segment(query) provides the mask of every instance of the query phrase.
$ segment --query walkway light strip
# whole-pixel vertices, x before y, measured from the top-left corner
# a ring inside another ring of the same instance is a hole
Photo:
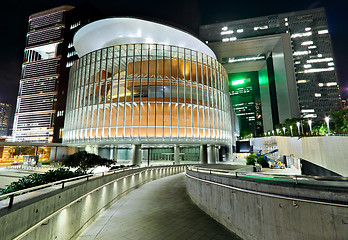
[[[269,197],[274,198],[282,199],[286,200],[303,202],[331,206],[341,207],[348,208],[348,204],[340,204],[315,200],[310,200],[298,198],[282,196],[282,195],[273,194],[260,192],[258,191],[254,191],[240,188],[231,186],[225,184],[219,183],[209,180],[207,180],[196,177],[189,175],[186,171],[186,176],[188,177],[199,181],[208,183],[219,186],[234,190],[251,194]]]

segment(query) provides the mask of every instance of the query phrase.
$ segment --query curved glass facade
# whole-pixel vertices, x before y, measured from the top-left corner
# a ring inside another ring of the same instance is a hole
[[[215,59],[196,51],[179,47],[159,44],[128,44],[105,48],[87,54],[80,58],[71,68],[68,93],[64,134],[63,139],[64,143],[89,143],[93,144],[124,143],[195,143],[230,144],[232,139],[231,118],[231,106],[228,91],[227,75],[223,67]]]

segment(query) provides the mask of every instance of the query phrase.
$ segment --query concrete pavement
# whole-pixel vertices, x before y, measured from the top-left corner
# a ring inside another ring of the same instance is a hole
[[[179,174],[150,182],[124,196],[105,211],[88,227],[83,231],[77,239],[81,240],[98,239],[139,240],[181,240],[188,239],[192,240],[199,239],[212,239],[216,240],[241,239],[199,209],[191,200],[186,191],[185,178],[185,174]]]

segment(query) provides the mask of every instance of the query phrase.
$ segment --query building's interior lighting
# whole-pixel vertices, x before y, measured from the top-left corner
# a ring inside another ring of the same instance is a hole
[[[310,31],[312,29],[310,27],[306,27],[305,30],[306,31]]]
[[[302,66],[305,68],[311,68],[313,66],[310,64],[306,64]]]
[[[226,31],[228,28],[229,27],[226,26],[222,27],[222,31]]]
[[[308,82],[308,80],[298,80],[297,83],[304,83]]]
[[[314,45],[312,46],[308,46],[308,49],[314,49],[318,47]]]
[[[302,42],[301,45],[306,46],[304,45],[309,45],[313,44],[313,41],[304,41],[306,42]]]
[[[319,83],[318,85],[319,87],[323,87],[325,85],[323,83]]]
[[[315,97],[321,97],[321,93],[315,93]]]
[[[337,84],[337,82],[330,82],[325,85],[327,86],[336,86]]]
[[[334,63],[333,62],[329,62],[328,65],[329,66],[334,66]]]
[[[304,113],[313,113],[316,111],[313,109],[302,109],[301,112]]]
[[[307,55],[309,54],[309,51],[296,51],[298,52],[294,52],[293,56]]]
[[[307,32],[305,33],[296,33],[291,35],[291,38],[296,38],[300,37],[311,36],[312,34],[312,32]]]
[[[231,34],[235,31],[231,30],[227,30],[229,31],[225,31],[221,32],[221,35],[226,35]]]
[[[330,67],[328,68],[311,69],[308,69],[303,72],[307,73],[322,72],[329,71],[334,71],[334,67]]]
[[[328,32],[328,30],[322,30],[318,31],[318,34],[327,34]]]
[[[322,58],[320,59],[311,59],[306,61],[307,63],[311,63],[324,62],[328,62],[333,61],[333,58]]]
[[[237,33],[241,33],[245,31],[242,29],[237,29]]]
[[[317,54],[317,57],[322,57],[322,54]]]
[[[261,30],[268,29],[268,26],[266,25],[262,26],[260,26],[254,27],[254,31]]]

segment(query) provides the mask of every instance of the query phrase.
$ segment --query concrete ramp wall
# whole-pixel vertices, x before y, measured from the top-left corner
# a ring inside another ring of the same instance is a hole
[[[129,191],[145,183],[159,178],[176,174],[184,171],[186,166],[170,166],[141,168],[117,172],[102,176],[94,177],[88,181],[82,180],[76,183],[67,183],[64,189],[59,186],[55,186],[19,196],[15,197],[13,208],[8,208],[8,199],[0,201],[0,240],[21,239],[27,239],[31,240],[44,239],[48,239],[63,240],[74,239],[79,232],[95,219],[100,212]]]
[[[192,200],[204,211],[216,220],[244,239],[249,240],[268,240],[275,239],[288,240],[347,239],[348,233],[348,194],[344,189],[340,192],[327,189],[322,190],[269,184],[203,173],[188,170],[186,179],[187,185],[187,190]],[[346,203],[342,207],[333,203]],[[318,201],[326,202],[326,204],[318,203]],[[312,201],[308,199],[317,199]]]

